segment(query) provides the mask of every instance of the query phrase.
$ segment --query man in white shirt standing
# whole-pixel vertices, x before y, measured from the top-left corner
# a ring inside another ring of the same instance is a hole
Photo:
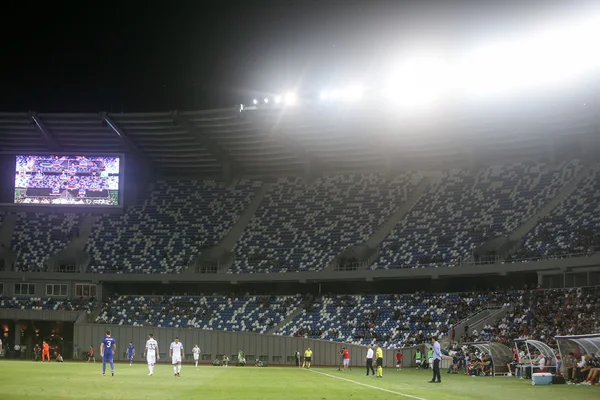
[[[174,376],[180,377],[181,365],[183,354],[183,344],[180,342],[178,337],[175,337],[174,342],[171,343],[170,348],[170,355],[172,359],[173,368],[174,372]]]
[[[0,355],[2,352],[2,341],[0,338]]]
[[[371,371],[372,375],[375,376],[375,371],[373,367],[373,360],[374,352],[370,344],[367,347],[366,361],[366,365],[367,371],[366,376],[369,376],[369,371]]]
[[[146,352],[146,356],[148,365],[149,373],[148,375],[151,376],[153,375],[154,366],[156,361],[160,359],[158,345],[157,341],[153,338],[153,334],[149,334],[148,337],[145,348]]]
[[[437,337],[433,336],[432,338],[433,350],[433,377],[430,383],[441,383],[440,365],[442,358],[441,347],[438,341],[437,342]],[[436,380],[437,377],[437,382]]]
[[[198,366],[199,356],[201,351],[197,344],[196,344],[193,349],[192,351],[195,363],[195,367],[197,368]]]

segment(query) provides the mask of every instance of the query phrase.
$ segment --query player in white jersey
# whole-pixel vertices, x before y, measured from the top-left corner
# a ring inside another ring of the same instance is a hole
[[[195,363],[195,367],[197,368],[199,359],[199,356],[201,352],[200,347],[199,349],[198,344],[196,344],[193,349],[192,351]]]
[[[182,357],[183,357],[183,344],[180,342],[178,337],[175,337],[175,341],[171,343],[170,348],[170,355],[172,359],[174,374],[177,378],[180,376]]]
[[[157,341],[153,338],[153,334],[149,334],[148,337],[145,348],[149,372],[149,376],[153,375],[154,366],[156,361],[160,359],[159,353],[159,349]]]

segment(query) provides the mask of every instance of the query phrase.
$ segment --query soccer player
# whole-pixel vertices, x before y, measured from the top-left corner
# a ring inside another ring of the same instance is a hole
[[[398,348],[396,355],[396,366],[397,370],[402,370],[402,361],[403,355],[401,350],[399,349]]]
[[[130,368],[132,366],[133,360],[135,356],[135,346],[131,343],[133,342],[129,342],[128,348],[127,350],[127,354],[129,361]]]
[[[103,376],[105,375],[106,369],[106,363],[109,362],[111,370],[111,375],[114,376],[114,355],[116,351],[116,341],[111,335],[111,331],[107,329],[106,335],[102,341],[100,347],[100,351],[102,358],[102,362]]]
[[[304,354],[304,363],[303,367],[307,368],[305,369],[310,369],[311,364],[312,360],[312,355],[313,353],[309,346]]]
[[[343,350],[342,354],[343,362],[343,366],[345,371],[348,370],[349,366],[350,358],[350,354],[348,349],[344,347]]]
[[[149,373],[148,375],[151,376],[153,375],[154,366],[156,361],[160,359],[158,345],[157,341],[153,338],[153,334],[149,334],[148,337],[145,348],[146,352],[146,356],[148,365]]]
[[[2,353],[2,341],[0,338],[0,353]]]
[[[198,366],[199,356],[201,351],[197,343],[195,345],[192,351],[195,363],[195,367],[197,368]]]
[[[183,344],[180,342],[178,337],[175,337],[175,341],[171,343],[170,348],[170,356],[172,359],[173,368],[174,372],[174,376],[180,377],[181,365],[183,354]]]
[[[376,347],[376,359],[377,373],[377,377],[382,378],[383,378],[383,351],[379,344],[377,344]]]
[[[49,345],[44,339],[43,344],[42,359],[42,363],[47,357],[47,361],[50,362],[50,354],[49,349]]]

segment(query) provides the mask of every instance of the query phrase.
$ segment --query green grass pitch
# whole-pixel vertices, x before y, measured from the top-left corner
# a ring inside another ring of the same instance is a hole
[[[334,368],[315,368],[310,371],[287,367],[221,367],[184,365],[180,378],[174,377],[172,367],[167,364],[156,365],[154,376],[147,376],[148,372],[146,365],[138,362],[132,368],[125,364],[116,364],[115,377],[101,375],[102,363],[40,363],[0,360],[0,399],[142,399],[193,399],[296,400],[300,399],[313,400],[381,400],[385,399],[426,400],[450,400],[469,399],[504,400],[529,399],[562,400],[570,398],[581,400],[600,398],[600,387],[579,387],[564,385],[532,386],[529,381],[502,377],[474,377],[442,374],[442,384],[428,384],[430,371],[405,369],[400,371],[390,368],[385,369],[383,380],[365,376],[363,368],[355,368],[351,371],[341,372]]]

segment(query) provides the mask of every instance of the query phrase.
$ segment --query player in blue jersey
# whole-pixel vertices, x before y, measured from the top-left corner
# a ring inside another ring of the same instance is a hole
[[[135,348],[131,341],[129,343],[127,351],[127,356],[129,360],[129,365],[132,366],[133,360],[135,356]]]
[[[101,343],[100,352],[102,357],[103,371],[103,375],[105,375],[106,369],[106,363],[109,362],[111,369],[111,373],[114,377],[114,355],[116,351],[116,341],[111,335],[110,330],[107,330],[104,338]]]

